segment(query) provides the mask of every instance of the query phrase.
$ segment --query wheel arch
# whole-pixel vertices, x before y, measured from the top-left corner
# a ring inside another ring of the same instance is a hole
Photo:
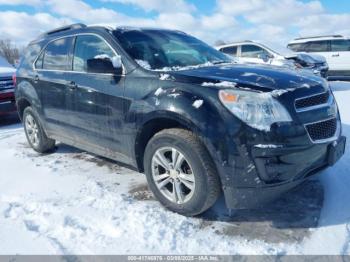
[[[28,107],[32,106],[32,105],[29,101],[29,100],[25,98],[21,98],[17,100],[17,104],[18,112],[20,119],[23,120],[23,116],[24,110]]]
[[[171,115],[167,114],[167,116],[156,116],[149,120],[144,123],[138,131],[136,135],[135,144],[135,155],[137,167],[140,172],[144,172],[144,168],[143,159],[145,150],[148,143],[153,136],[159,132],[166,129],[176,128],[180,128],[191,131],[197,134],[200,133],[198,129],[191,121],[184,118],[180,116],[175,114]]]

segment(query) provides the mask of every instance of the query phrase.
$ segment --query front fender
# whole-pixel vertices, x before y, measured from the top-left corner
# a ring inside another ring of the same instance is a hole
[[[206,147],[214,162],[220,175],[224,187],[226,182],[229,183],[233,174],[226,175],[231,172],[224,172],[224,170],[232,158],[232,155],[238,152],[234,141],[231,139],[235,132],[239,132],[241,123],[237,122],[228,123],[227,119],[232,117],[223,107],[217,98],[217,90],[203,87],[194,86],[190,88],[192,89],[179,87],[175,88],[160,88],[144,99],[137,101],[133,101],[129,109],[129,113],[136,120],[138,133],[142,131],[143,127],[147,125],[150,121],[168,119],[175,121],[196,133]]]

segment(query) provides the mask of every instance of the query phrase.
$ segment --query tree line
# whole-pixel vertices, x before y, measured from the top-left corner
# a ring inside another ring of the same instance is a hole
[[[10,64],[15,65],[18,61],[20,57],[20,50],[11,40],[7,39],[0,39],[0,56],[4,57]]]

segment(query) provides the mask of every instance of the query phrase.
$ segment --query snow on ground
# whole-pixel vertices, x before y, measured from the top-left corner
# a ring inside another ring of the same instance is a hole
[[[350,254],[350,152],[350,145],[347,146],[347,153],[337,165],[323,172],[318,179],[311,180],[264,209],[240,211],[231,216],[224,206],[223,198],[205,214],[195,218],[186,218],[166,210],[156,201],[148,190],[144,176],[120,166],[116,163],[93,155],[68,146],[59,144],[56,152],[46,155],[39,155],[28,147],[21,125],[11,120],[0,120],[0,254],[185,254]],[[344,133],[350,138],[350,83],[336,82],[332,84],[342,114]]]

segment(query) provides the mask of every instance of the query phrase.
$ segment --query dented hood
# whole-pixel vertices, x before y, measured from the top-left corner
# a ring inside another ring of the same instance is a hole
[[[208,86],[211,83],[215,84],[225,82],[230,82],[235,84],[239,87],[249,88],[261,91],[268,91],[280,89],[299,88],[306,85],[310,87],[324,85],[324,80],[316,76],[307,73],[302,70],[290,70],[285,68],[269,66],[233,64],[229,65],[225,65],[204,67],[194,69],[169,72],[177,81],[187,83],[203,85],[204,84]]]
[[[296,58],[305,62],[309,64],[319,64],[326,63],[326,58],[320,55],[304,53],[293,53],[295,54],[290,54],[284,57],[287,59],[296,59]]]

